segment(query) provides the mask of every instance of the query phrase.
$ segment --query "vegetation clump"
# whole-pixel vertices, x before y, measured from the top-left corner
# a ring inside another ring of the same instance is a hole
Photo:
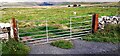
[[[120,41],[120,24],[116,25],[110,25],[106,26],[104,30],[100,30],[97,32],[93,34],[91,34],[89,35],[84,37],[83,39],[89,41],[103,42],[115,43],[119,43]]]
[[[29,54],[30,48],[26,45],[25,45],[22,43],[18,42],[13,39],[11,39],[8,41],[3,43],[2,46],[2,56],[11,56],[9,55],[16,56],[22,56],[20,55],[24,56],[27,56],[28,52]]]
[[[71,41],[65,40],[57,40],[59,41],[52,42],[51,45],[61,48],[65,49],[69,49],[73,48],[73,45]]]

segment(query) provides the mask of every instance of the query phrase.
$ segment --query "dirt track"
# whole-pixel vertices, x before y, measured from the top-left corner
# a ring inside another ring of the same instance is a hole
[[[73,40],[74,46],[74,48],[70,49],[63,49],[52,46],[50,44],[40,45],[34,46],[29,44],[29,45],[31,48],[31,52],[28,54],[117,54],[118,53],[117,49],[118,51],[118,44],[106,43],[94,42],[90,42],[79,40]]]

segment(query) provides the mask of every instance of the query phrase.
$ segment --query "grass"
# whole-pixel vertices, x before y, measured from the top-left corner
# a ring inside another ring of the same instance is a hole
[[[24,43],[17,42],[13,39],[11,39],[7,42],[2,44],[2,53],[3,51],[2,56],[10,56],[8,55],[17,56],[22,56],[20,55],[24,56],[27,56],[30,50],[30,48],[26,45],[22,44]]]
[[[7,21],[11,20],[12,17],[15,17],[18,21],[18,26],[20,29],[19,28],[19,33],[26,33],[27,34],[20,34],[20,37],[26,36],[39,35],[46,33],[47,32],[39,32],[41,31],[45,31],[46,28],[45,27],[46,23],[44,22],[47,18],[48,22],[49,30],[58,29],[62,29],[59,31],[54,31],[54,33],[53,32],[49,32],[54,34],[53,35],[56,35],[56,32],[64,32],[63,28],[65,27],[66,29],[66,27],[69,28],[70,26],[71,25],[65,23],[69,23],[70,19],[71,16],[75,16],[73,15],[73,11],[77,12],[76,16],[91,15],[95,13],[98,13],[100,17],[101,16],[105,16],[103,15],[110,16],[116,15],[118,10],[116,9],[118,8],[108,7],[110,8],[94,7],[78,7],[76,8],[44,8],[46,9],[40,8],[6,8],[2,10],[0,10],[3,14],[1,15],[3,15],[1,19],[0,17],[0,22],[9,22]],[[86,16],[87,17],[75,18],[72,19],[72,23],[81,22],[88,21],[86,20],[91,20],[92,17]],[[72,24],[72,27],[75,27],[84,26],[88,24],[92,24],[90,23],[84,23],[80,24]],[[33,36],[33,38],[38,38],[40,37],[41,38],[45,36]],[[32,33],[32,32],[36,32],[37,33]],[[38,26],[41,25],[43,26]],[[91,27],[86,27],[89,28]],[[54,29],[49,29],[52,28]],[[28,33],[25,32],[30,32]]]
[[[79,7],[75,8],[48,8],[44,9],[40,8],[6,8],[2,10],[0,10],[1,11],[3,16],[2,17],[1,19],[0,17],[0,22],[9,22],[9,19],[10,21],[12,17],[16,18],[18,21],[18,25],[20,28],[29,27],[34,27],[42,24],[45,25],[45,22],[42,22],[45,21],[47,18],[49,25],[58,24],[62,24],[69,23],[69,20],[71,16],[75,16],[73,15],[73,11],[77,12],[76,16],[91,15],[95,13],[98,13],[100,17],[101,16],[110,16],[117,15],[118,10],[116,9],[118,8],[108,7],[110,8],[95,7]],[[82,22],[87,20],[91,20],[92,17],[82,17],[80,18],[72,19],[72,22]],[[69,25],[65,25],[63,26],[68,26],[69,28]]]
[[[42,27],[30,28],[19,29],[19,32],[23,34],[18,35],[21,37],[26,36],[38,35],[42,34],[46,34],[46,26],[40,26]],[[57,29],[59,28],[48,26],[49,31],[50,30]],[[58,32],[61,32],[61,30],[56,30],[56,31],[52,31],[49,33],[53,33],[57,31]],[[41,37],[39,36],[32,36],[36,38]],[[42,37],[46,37],[46,35],[44,36],[40,36]],[[42,32],[43,31],[45,32]]]
[[[117,8],[111,8],[113,7],[108,8],[96,7],[79,7],[77,8],[48,8],[44,9],[40,8],[9,8],[1,10],[3,12],[3,16],[0,20],[2,22],[6,22],[12,18],[13,17],[14,17],[19,20],[43,20],[48,19],[50,21],[54,21],[58,23],[59,23],[63,20],[70,20],[68,18],[71,16],[73,16],[73,11],[76,11],[77,12],[77,16],[87,15],[95,13],[97,13],[101,16],[106,15],[107,16],[108,15],[109,16],[116,15],[117,11]]]
[[[64,49],[69,49],[73,48],[73,43],[71,41],[65,40],[57,40],[59,41],[52,42],[51,45],[54,46]]]
[[[109,25],[107,26],[106,26],[104,30],[100,30],[97,32],[93,34],[91,34],[87,36],[83,37],[83,40],[91,41],[100,42],[104,42],[115,43],[119,43],[120,41],[120,25]]]
[[[24,36],[32,36],[33,38],[43,38],[46,37],[46,26],[36,27],[36,28],[26,28],[26,29],[25,28],[24,29],[19,29],[20,34],[19,35],[20,37],[24,37]],[[55,29],[59,29],[58,27],[48,26],[48,29],[53,31],[49,31],[49,36],[59,35],[59,34],[65,34],[70,32],[64,32],[64,31],[68,31],[68,30],[63,30],[62,28],[61,30],[55,30]],[[56,32],[61,32],[61,33],[56,33]],[[54,31],[53,30],[54,30]],[[44,32],[43,32],[44,31]],[[56,37],[57,37],[57,36]]]

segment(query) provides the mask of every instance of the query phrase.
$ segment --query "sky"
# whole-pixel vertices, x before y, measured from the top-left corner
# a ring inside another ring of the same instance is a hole
[[[120,0],[0,0],[0,2],[116,2],[120,1]]]

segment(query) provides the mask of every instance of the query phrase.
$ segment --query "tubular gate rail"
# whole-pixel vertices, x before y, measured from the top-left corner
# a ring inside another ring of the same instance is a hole
[[[76,39],[81,38],[82,40],[82,37],[91,33],[92,31],[92,15],[87,15],[89,16],[75,16],[71,17],[67,20],[63,20],[63,22],[61,23],[56,22],[52,21],[46,19],[45,21],[18,21],[18,24],[26,23],[26,25],[22,26],[19,25],[19,35],[21,39],[22,37],[22,39],[26,37],[30,37],[30,39],[25,40],[28,42],[26,43],[31,43],[37,45],[37,44],[41,44],[50,43],[50,42],[62,39],[68,40],[72,39]],[[67,22],[64,22],[65,21]],[[27,23],[28,22],[30,23]],[[35,24],[37,25],[34,25]]]

